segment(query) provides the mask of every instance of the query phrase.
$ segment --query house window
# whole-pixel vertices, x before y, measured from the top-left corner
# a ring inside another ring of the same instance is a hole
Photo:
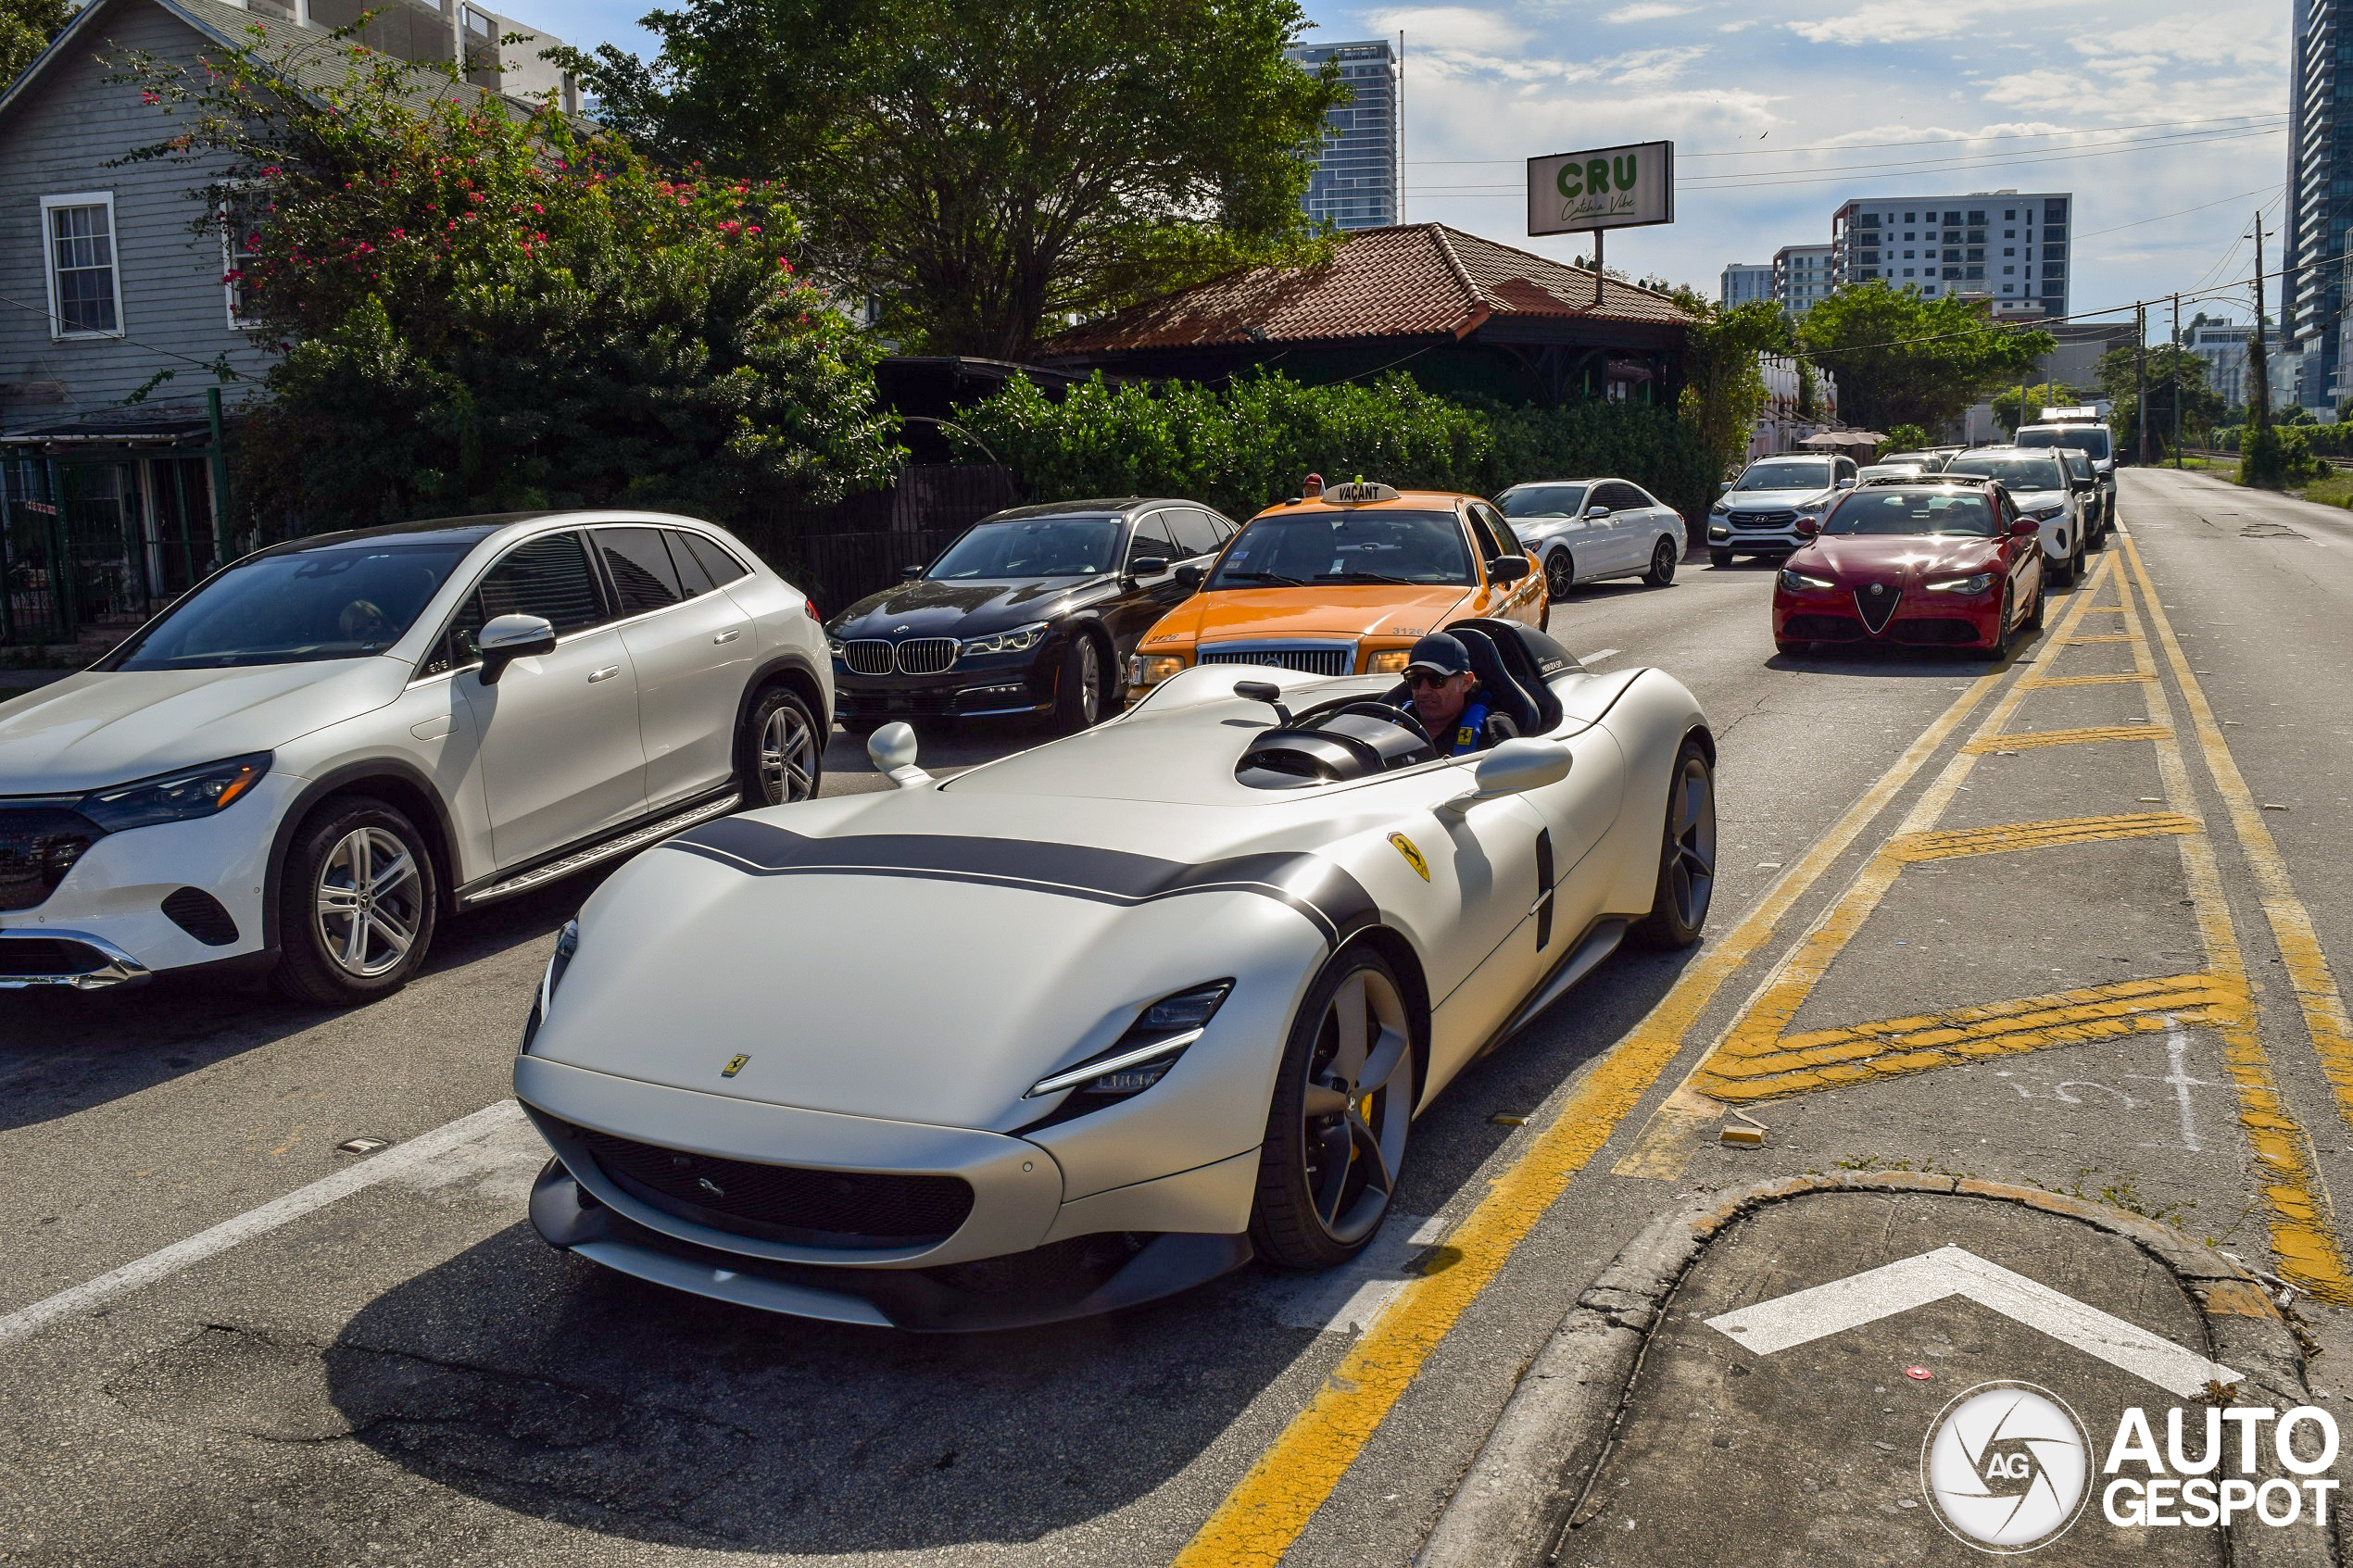
[[[259,199],[254,192],[233,191],[216,210],[221,237],[224,299],[229,328],[233,331],[252,330],[260,323],[250,307],[249,274],[256,259],[261,214]]]
[[[122,331],[120,282],[115,255],[112,193],[95,193],[42,197],[43,222],[49,253],[47,277],[52,337],[120,336]]]
[[[469,5],[463,11],[464,28],[471,40],[480,43],[497,44],[498,36],[495,20],[490,14]]]

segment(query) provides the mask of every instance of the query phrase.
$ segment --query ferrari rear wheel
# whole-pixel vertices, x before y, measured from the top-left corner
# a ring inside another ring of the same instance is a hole
[[[1282,1268],[1326,1270],[1354,1258],[1369,1243],[1392,1204],[1406,1147],[1415,1098],[1415,1065],[1402,987],[1387,962],[1368,947],[1357,947],[1329,963],[1307,993],[1290,1030],[1272,1098],[1251,1229],[1257,1254]]]
[[[1673,581],[1680,556],[1672,541],[1662,537],[1655,546],[1649,568],[1645,574],[1645,581],[1655,586],[1669,585]]]
[[[1699,942],[1711,902],[1717,851],[1717,826],[1712,769],[1705,749],[1696,737],[1687,737],[1679,751],[1669,786],[1653,908],[1629,932],[1641,946],[1662,949],[1684,948]]]

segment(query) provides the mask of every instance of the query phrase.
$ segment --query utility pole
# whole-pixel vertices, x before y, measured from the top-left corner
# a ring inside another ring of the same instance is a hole
[[[2145,463],[2148,459],[2147,443],[2148,428],[2146,402],[2145,357],[2145,307],[2136,306],[2135,372],[2137,424],[2135,463]]]
[[[2255,325],[2249,343],[2249,373],[2251,383],[2248,401],[2250,445],[2258,436],[2267,439],[2271,425],[2268,380],[2267,318],[2264,303],[2263,227],[2259,209],[2254,225],[2255,271],[2253,282]]]
[[[2172,325],[2171,332],[2172,342],[2168,372],[2171,377],[2172,425],[2172,437],[2177,470],[2183,467],[2182,449],[2183,353],[2179,310],[2180,298],[2178,293],[2171,296]]]

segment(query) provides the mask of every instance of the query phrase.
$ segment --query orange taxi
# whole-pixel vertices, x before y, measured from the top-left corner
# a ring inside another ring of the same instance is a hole
[[[1320,675],[1402,672],[1416,639],[1473,616],[1511,619],[1542,631],[1550,617],[1542,573],[1495,508],[1478,496],[1408,490],[1361,482],[1321,488],[1312,475],[1304,496],[1264,510],[1231,539],[1195,593],[1163,616],[1138,646],[1127,671],[1131,701],[1194,663],[1267,664]]]

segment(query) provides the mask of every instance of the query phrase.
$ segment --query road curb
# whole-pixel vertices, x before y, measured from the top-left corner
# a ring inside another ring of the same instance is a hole
[[[1700,1197],[1655,1221],[1616,1256],[1580,1297],[1528,1367],[1486,1442],[1456,1487],[1416,1561],[1417,1568],[1539,1568],[1549,1562],[1615,1436],[1654,1327],[1701,1250],[1734,1222],[1770,1204],[1818,1193],[1927,1193],[2019,1204],[2078,1222],[2133,1243],[2169,1269],[2201,1311],[2211,1357],[2243,1372],[2238,1402],[2285,1408],[2310,1403],[2298,1339],[2259,1278],[2223,1255],[2163,1225],[2099,1203],[2029,1187],[1951,1175],[1906,1173],[1843,1173],[1786,1178]],[[2226,1532],[2233,1568],[2318,1568],[2337,1563],[2341,1510],[2334,1529],[2306,1532],[2240,1524]],[[2286,1474],[2267,1456],[2263,1474]]]

